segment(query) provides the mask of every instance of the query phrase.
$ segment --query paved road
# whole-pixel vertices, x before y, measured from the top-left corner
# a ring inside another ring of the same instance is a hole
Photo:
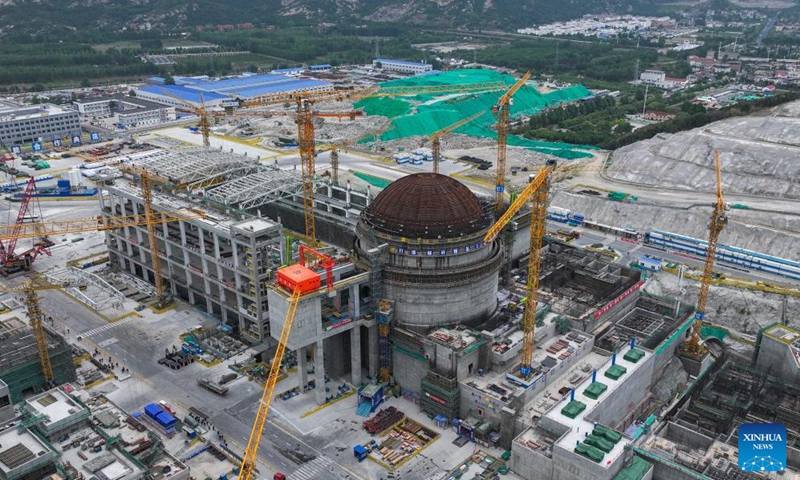
[[[68,338],[75,343],[78,335],[83,336],[82,345],[91,352],[95,345],[126,367],[146,385],[122,384],[121,388],[129,389],[121,396],[120,406],[129,411],[141,408],[147,403],[160,399],[198,408],[208,415],[212,422],[228,441],[230,449],[241,453],[248,440],[262,390],[258,384],[241,379],[224,399],[197,386],[196,379],[202,378],[205,367],[195,364],[174,371],[157,364],[157,359],[163,355],[164,349],[177,342],[176,332],[197,324],[197,315],[172,311],[154,319],[129,318],[113,324],[109,324],[60,292],[54,291],[41,291],[41,307],[55,318],[58,324],[69,330]],[[269,419],[259,449],[259,477],[270,478],[278,470],[291,478],[294,472],[301,471],[301,478],[306,475],[329,479],[358,479],[319,452],[324,445],[311,445],[296,437],[283,426]],[[170,329],[160,327],[160,322],[170,323]]]

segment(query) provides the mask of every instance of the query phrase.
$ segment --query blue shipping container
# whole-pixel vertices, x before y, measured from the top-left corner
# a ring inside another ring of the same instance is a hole
[[[163,411],[154,418],[162,427],[166,428],[170,427],[175,424],[176,420],[172,415]]]
[[[144,410],[146,414],[150,417],[154,419],[158,416],[157,415],[164,412],[162,408],[157,405],[153,403],[152,403],[145,406]]]

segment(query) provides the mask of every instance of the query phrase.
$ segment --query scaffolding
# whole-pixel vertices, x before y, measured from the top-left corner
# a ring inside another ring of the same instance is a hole
[[[13,402],[18,404],[23,398],[23,392],[41,392],[45,384],[45,379],[43,374],[34,336],[32,330],[26,327],[8,329],[9,324],[1,324],[0,329],[0,376],[7,385]],[[45,329],[45,338],[47,345],[55,383],[60,384],[76,381],[75,369],[72,359],[72,349],[62,338],[53,332]]]
[[[459,418],[460,409],[460,390],[457,378],[447,377],[430,370],[422,380],[421,385],[422,394],[421,399],[420,406],[423,411],[433,415],[443,415],[449,419]]]
[[[379,356],[379,382],[387,382],[391,374],[391,348],[389,340],[390,327],[394,314],[393,303],[388,300],[380,299],[376,315],[378,326]]]

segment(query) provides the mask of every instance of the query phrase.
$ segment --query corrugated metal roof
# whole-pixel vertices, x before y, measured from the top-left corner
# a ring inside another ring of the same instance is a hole
[[[428,65],[424,63],[416,62],[401,60],[388,59],[382,58],[373,60],[373,62],[389,63],[393,63],[403,65],[421,67]]]
[[[322,87],[331,86],[329,82],[311,79],[290,79],[286,81],[270,85],[256,86],[239,90],[235,94],[244,98],[255,96],[305,90]]]
[[[287,77],[280,75],[263,74],[261,75],[254,75],[214,81],[198,81],[191,83],[191,87],[196,89],[217,92],[228,92],[245,88],[278,83],[287,81]]]
[[[170,95],[164,91],[167,91],[181,99],[191,102],[200,102],[200,95],[202,94],[204,101],[210,101],[220,99],[229,98],[229,96],[207,91],[200,91],[183,86],[173,85],[166,85],[162,86],[148,86],[140,88],[139,90],[150,93],[167,97]]]

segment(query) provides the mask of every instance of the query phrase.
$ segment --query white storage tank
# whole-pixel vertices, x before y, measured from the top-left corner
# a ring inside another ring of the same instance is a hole
[[[76,168],[69,170],[68,175],[68,179],[72,187],[73,188],[78,187],[82,185],[82,176],[80,170]]]

